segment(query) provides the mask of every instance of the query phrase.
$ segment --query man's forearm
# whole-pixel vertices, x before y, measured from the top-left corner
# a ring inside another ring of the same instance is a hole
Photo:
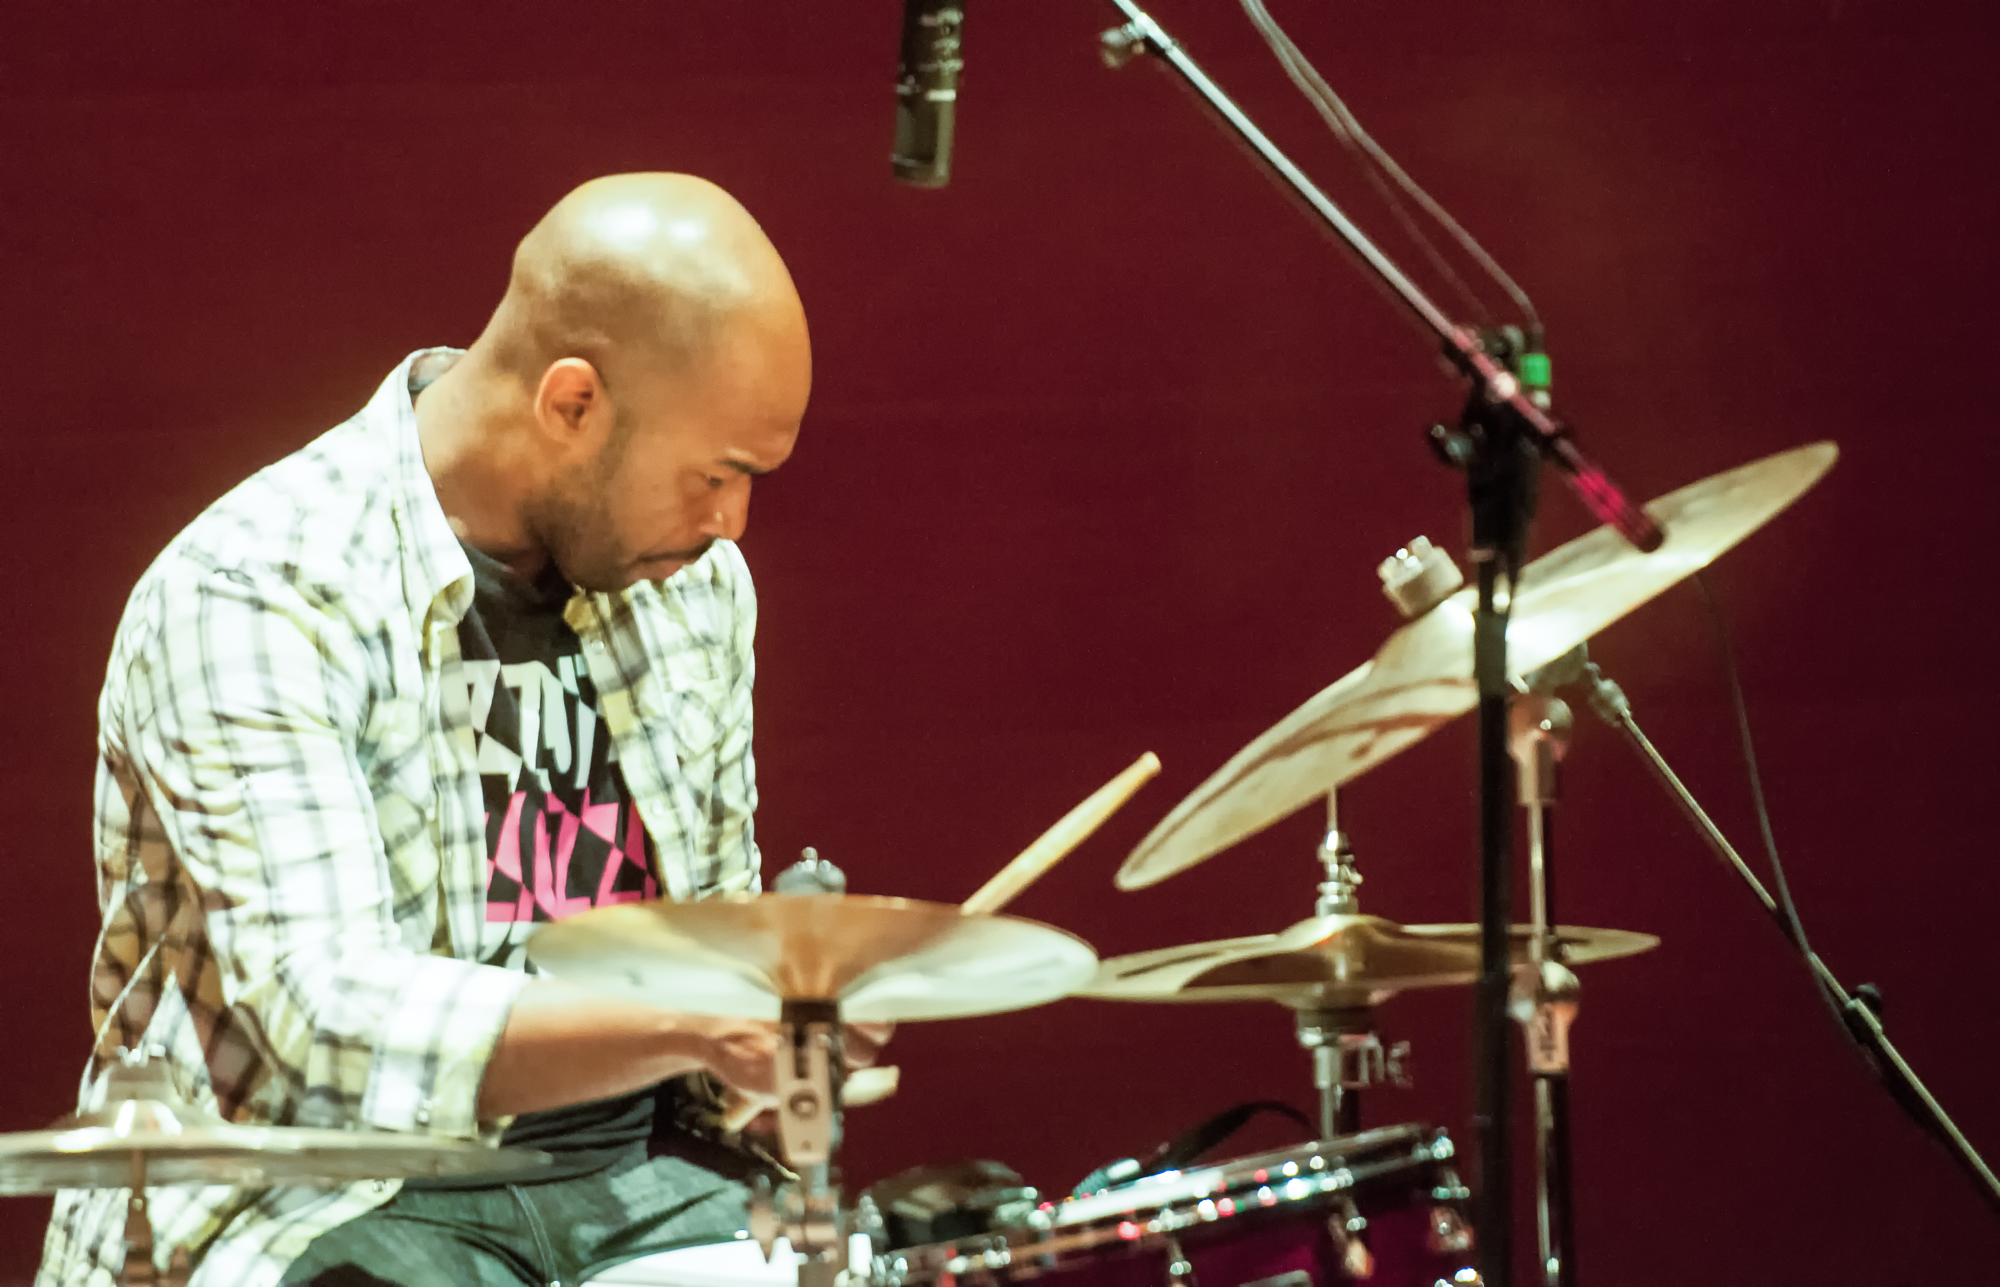
[[[552,979],[531,980],[518,995],[482,1080],[477,1115],[484,1120],[600,1099],[645,1088],[672,1076],[710,1066],[714,1041],[708,1022],[671,1011],[603,995]]]

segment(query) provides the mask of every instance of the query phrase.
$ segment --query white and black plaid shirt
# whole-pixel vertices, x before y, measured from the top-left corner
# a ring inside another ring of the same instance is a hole
[[[181,1095],[236,1122],[413,1131],[496,1141],[502,1124],[475,1116],[482,1075],[524,975],[476,962],[488,880],[484,808],[456,627],[473,599],[473,575],[422,463],[408,381],[413,356],[396,368],[359,415],[231,491],[176,538],[137,584],[119,628],[101,699],[95,847],[103,921],[91,979],[97,1040],[80,1099],[101,1100],[105,1062],[119,1048],[162,1048]],[[654,843],[659,883],[676,900],[758,887],[751,712],[755,592],[738,548],[719,540],[705,557],[663,582],[642,583],[619,595],[579,594],[569,606],[632,799]],[[162,1188],[151,1195],[160,1264],[177,1245],[197,1256],[197,1287],[266,1287],[318,1235],[388,1200],[396,1184],[372,1182],[331,1189]],[[124,1253],[125,1192],[89,1189],[58,1196],[37,1287],[114,1287]]]

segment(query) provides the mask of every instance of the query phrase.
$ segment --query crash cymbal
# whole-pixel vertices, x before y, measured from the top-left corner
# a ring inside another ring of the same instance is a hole
[[[1373,916],[1334,915],[1307,919],[1280,933],[1191,944],[1106,959],[1082,995],[1109,1000],[1172,1002],[1274,1001],[1296,1009],[1329,1009],[1374,1004],[1398,992],[1420,988],[1470,985],[1481,967],[1478,926],[1454,924],[1404,926]],[[1556,930],[1566,964],[1578,965],[1640,953],[1658,945],[1657,937],[1624,931],[1563,926]],[[1513,955],[1516,966],[1527,962],[1529,926],[1513,928]]]
[[[586,987],[679,1010],[776,1020],[784,1000],[836,1000],[845,1019],[864,1021],[910,1021],[987,1014],[1035,1006],[1069,994],[1092,978],[1097,960],[1087,944],[1061,931],[1022,918],[963,913],[958,906],[902,899],[831,894],[766,894],[681,903],[651,900],[594,909],[540,929],[529,942],[528,955],[543,970]]]
[[[1115,878],[1119,888],[1138,889],[1161,881],[1244,839],[1375,766],[1477,704],[1472,668],[1473,588],[1468,587],[1394,633],[1371,660],[1325,689],[1248,745],[1171,811],[1128,857]],[[1516,675],[1542,667],[1718,557],[1777,514],[1818,480],[1838,457],[1834,443],[1819,443],[1778,454],[1678,490],[1644,507],[1668,532],[1664,546],[1648,555],[1603,526],[1535,560],[1526,568],[1514,596],[1508,629],[1508,662]]]
[[[470,1141],[416,1134],[235,1125],[184,1102],[173,1090],[157,1066],[115,1067],[103,1107],[59,1121],[51,1130],[0,1135],[0,1195],[45,1194],[68,1188],[126,1188],[132,1183],[135,1157],[143,1162],[147,1185],[224,1185],[254,1187],[281,1185],[330,1185],[370,1179],[487,1175],[499,1180],[523,1177],[551,1162],[547,1153],[521,1149],[495,1149]]]

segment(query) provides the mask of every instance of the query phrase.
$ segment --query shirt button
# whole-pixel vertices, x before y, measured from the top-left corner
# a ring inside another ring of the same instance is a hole
[[[431,1120],[433,1100],[425,1099],[419,1105],[415,1114],[415,1120],[419,1126],[428,1126]]]

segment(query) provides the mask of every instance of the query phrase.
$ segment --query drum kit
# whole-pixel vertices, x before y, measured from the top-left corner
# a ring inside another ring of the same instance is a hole
[[[1405,990],[1469,985],[1481,969],[1478,925],[1403,924],[1360,911],[1361,871],[1333,809],[1346,784],[1474,705],[1471,594],[1443,552],[1418,540],[1382,565],[1386,593],[1410,619],[1368,660],[1259,736],[1172,810],[1125,860],[1115,879],[1126,890],[1168,879],[1317,800],[1329,807],[1315,915],[1269,934],[1180,945],[1100,961],[1077,936],[1000,911],[1158,770],[1150,754],[1085,801],[962,905],[846,894],[844,875],[810,851],[765,894],[602,907],[541,928],[528,948],[537,969],[586,987],[684,1010],[775,1022],[779,1038],[771,1109],[782,1178],[754,1189],[749,1234],[767,1261],[788,1247],[799,1287],[869,1281],[884,1287],[952,1287],[967,1278],[998,1287],[1045,1275],[1075,1287],[1324,1287],[1362,1279],[1390,1285],[1475,1284],[1474,1230],[1449,1133],[1416,1123],[1363,1127],[1361,1094],[1398,1078],[1403,1049],[1380,1040],[1376,1008]],[[1270,1002],[1289,1009],[1318,1094],[1317,1137],[1276,1152],[1207,1162],[1215,1143],[1104,1171],[1072,1196],[1048,1201],[996,1163],[922,1169],[847,1200],[838,1177],[845,1108],[894,1088],[888,1070],[846,1068],[842,1024],[984,1016],[1075,996],[1144,1004]],[[1553,1281],[1569,1247],[1566,1081],[1579,966],[1645,952],[1658,942],[1647,934],[1555,924],[1545,841],[1568,714],[1552,691],[1588,638],[1719,556],[1809,489],[1835,461],[1835,448],[1821,443],[1779,454],[1676,491],[1646,508],[1670,535],[1657,553],[1641,553],[1602,527],[1530,563],[1511,589],[1509,642],[1518,679],[1514,747],[1532,857],[1531,920],[1513,931],[1514,1004],[1537,1093],[1543,1253]],[[333,1185],[362,1179],[487,1173],[498,1183],[531,1174],[547,1155],[419,1135],[235,1125],[188,1106],[141,1051],[112,1067],[101,1106],[42,1131],[0,1136],[0,1195],[92,1186],[130,1189],[125,1284],[184,1284],[190,1271],[184,1251],[159,1268],[146,1213],[150,1185]]]

